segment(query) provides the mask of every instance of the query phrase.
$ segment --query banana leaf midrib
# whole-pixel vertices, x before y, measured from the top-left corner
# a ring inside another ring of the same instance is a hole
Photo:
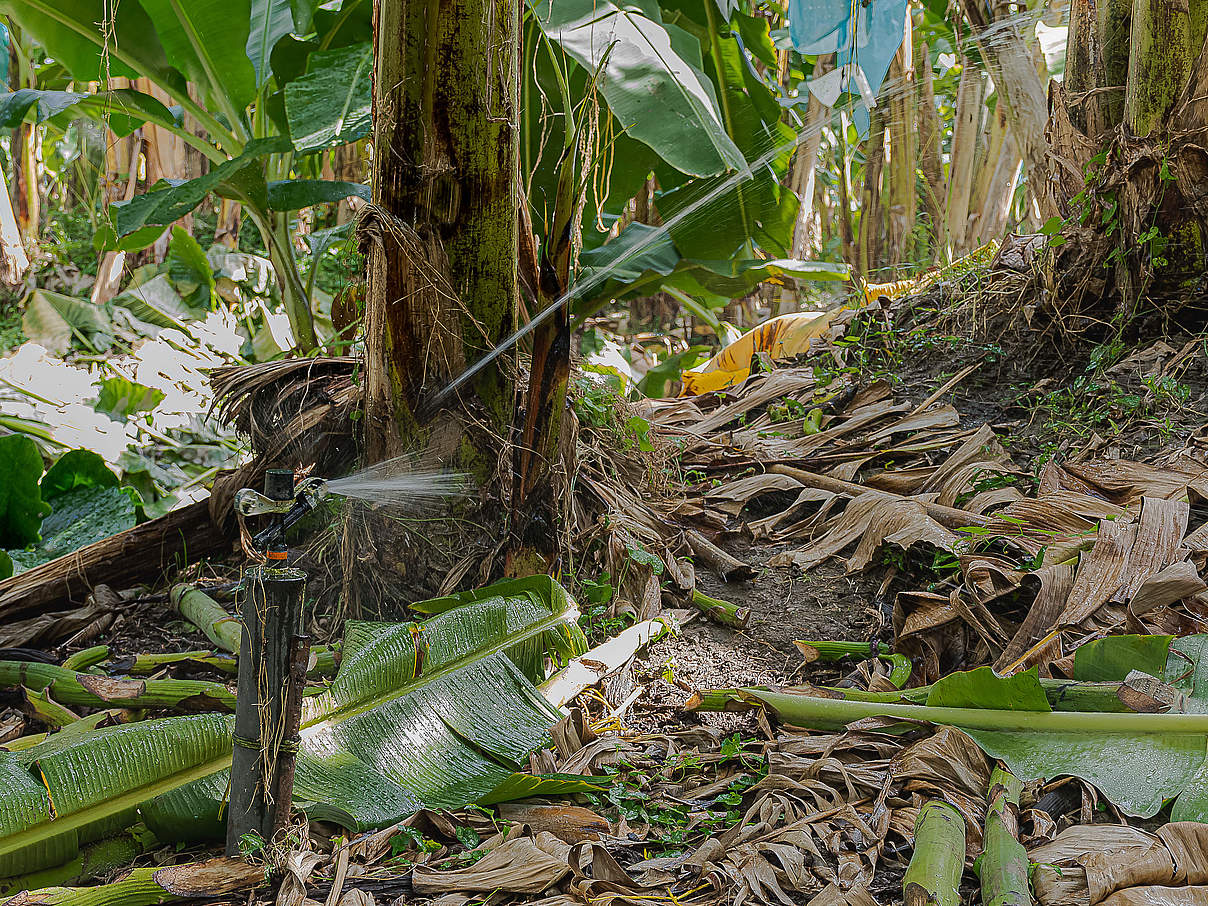
[[[229,754],[199,765],[195,765],[189,768],[73,813],[53,819],[18,832],[0,840],[0,856],[5,856],[33,843],[89,824],[101,818],[133,808],[157,796],[230,767],[231,758]]]
[[[414,682],[379,695],[367,701],[346,705],[328,714],[303,722],[301,729],[303,739],[318,732],[326,725],[338,722],[372,710],[381,705],[398,698],[402,698],[428,683],[458,670],[470,663],[484,660],[489,657],[566,621],[575,609],[573,606],[537,623],[517,634],[507,636],[501,641],[485,649],[477,648],[457,659],[429,673],[422,673]]]

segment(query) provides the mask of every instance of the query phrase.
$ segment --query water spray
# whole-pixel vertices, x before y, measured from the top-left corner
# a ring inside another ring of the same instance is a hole
[[[751,179],[756,170],[768,165],[774,158],[795,148],[804,141],[809,133],[804,130],[792,139],[773,147],[719,183],[707,192],[665,221],[662,227],[637,243],[620,258],[607,267],[595,271],[569,289],[526,323],[491,349],[421,405],[422,410],[433,413],[442,402],[471,380],[500,356],[551,317],[561,308],[601,285],[613,272],[645,251],[657,242],[665,240],[670,231],[709,204],[741,183]]]
[[[469,477],[461,473],[404,469],[401,457],[366,468],[355,474],[335,479],[312,477],[294,485],[292,473],[288,473],[289,488],[282,482],[276,489],[268,487],[272,470],[267,475],[264,493],[245,487],[235,495],[234,508],[241,517],[273,516],[271,524],[253,537],[251,545],[272,560],[283,560],[285,532],[329,497],[357,499],[370,503],[393,505],[413,505],[463,494],[469,487]]]

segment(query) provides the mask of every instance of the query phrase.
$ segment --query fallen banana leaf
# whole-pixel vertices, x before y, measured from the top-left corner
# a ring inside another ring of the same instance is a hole
[[[798,641],[793,642],[802,654],[807,665],[817,660],[824,662],[837,661],[848,655],[868,657],[877,656],[887,661],[890,666],[889,681],[897,688],[902,688],[910,679],[913,668],[910,660],[903,654],[890,652],[886,645],[878,643],[851,643],[839,641]]]
[[[1083,645],[1075,654],[1074,671],[1076,676],[1092,676],[1113,679],[1127,676],[1134,670],[1157,677],[1185,695],[1183,706],[1185,711],[1195,714],[1208,713],[1208,634],[1176,638],[1166,635],[1150,635],[1112,636]],[[1204,762],[1171,807],[1171,821],[1208,821],[1208,762]]]
[[[542,697],[556,708],[563,708],[585,689],[626,666],[643,646],[667,633],[677,631],[676,624],[672,618],[666,616],[638,623],[570,661],[564,668],[550,676],[538,687]]]
[[[63,705],[53,700],[46,689],[36,692],[26,688],[24,692],[26,711],[44,725],[51,728],[62,728],[79,720],[81,716]]]
[[[1187,788],[1196,797],[1195,776],[1204,764],[1208,737],[1208,715],[1052,711],[1034,670],[1005,679],[984,668],[944,678],[932,686],[926,705],[838,700],[801,692],[743,689],[741,695],[772,707],[786,724],[831,730],[865,718],[892,718],[958,727],[974,739],[988,755],[1001,759],[1016,776],[1028,780],[1070,775],[1087,780],[1127,814],[1149,817]],[[998,707],[980,707],[986,701]]]
[[[746,333],[725,347],[706,362],[683,373],[683,395],[697,395],[726,388],[739,383],[750,375],[752,356],[758,352],[766,352],[774,359],[786,359],[808,351],[810,340],[823,334],[835,312],[799,312],[774,317]]]
[[[1078,903],[1131,904],[1158,906],[1180,903],[1188,905],[1202,903],[1208,890],[1208,864],[1203,856],[1208,849],[1208,826],[1193,822],[1170,822],[1150,833],[1135,827],[1115,825],[1074,825],[1027,854],[1034,865],[1033,883],[1037,899],[1043,906]]]
[[[294,801],[313,817],[336,821],[353,830],[387,825],[423,807],[454,808],[473,802],[488,804],[532,795],[599,788],[590,778],[517,774],[529,752],[547,742],[549,727],[561,717],[532,685],[542,677],[547,652],[570,658],[586,649],[573,600],[548,576],[509,583],[507,597],[485,588],[478,598],[421,623],[348,623],[341,669],[326,692],[305,701]],[[36,871],[73,859],[81,846],[121,830],[140,818],[163,841],[210,839],[223,834],[220,815],[231,759],[231,717],[201,713],[74,734],[60,733],[25,751],[0,755],[0,878]]]

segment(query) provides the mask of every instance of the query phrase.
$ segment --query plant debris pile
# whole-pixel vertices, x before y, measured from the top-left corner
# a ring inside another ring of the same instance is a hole
[[[141,821],[113,836],[79,837],[76,861],[11,861],[25,835],[55,822],[30,812],[0,836],[9,889],[109,880],[100,891],[127,904],[208,888],[217,895],[287,904],[470,903],[798,904],[955,903],[958,897],[1047,904],[1196,903],[1208,885],[1202,852],[1208,841],[1208,462],[1192,389],[1149,398],[1105,438],[1094,429],[1053,445],[1016,414],[1039,397],[1009,386],[988,394],[987,376],[1010,354],[927,327],[930,291],[839,313],[794,361],[756,360],[752,374],[728,390],[627,404],[606,383],[585,375],[572,398],[576,445],[563,459],[573,498],[566,539],[581,618],[557,585],[507,586],[422,603],[423,624],[318,621],[332,643],[313,646],[310,665],[312,740],[304,729],[294,824],[280,840],[247,839],[243,859],[215,859],[202,841],[163,848],[172,797],[140,806]],[[238,623],[227,609],[238,571],[219,568],[165,590],[96,588],[81,607],[45,612],[6,626],[7,659],[0,659],[5,708],[0,719],[0,768],[30,779],[115,733],[161,742],[203,721],[219,763],[239,645]],[[255,366],[218,375],[231,415],[270,423],[260,445],[338,464],[350,447],[334,428],[358,398],[349,360],[321,360],[302,366]],[[1184,341],[1113,357],[1118,379],[1185,378],[1192,364]],[[792,579],[845,576],[858,592],[843,624],[814,623],[805,598]],[[515,684],[516,702],[457,709],[464,670]],[[126,796],[185,782],[197,768],[166,762],[130,778]],[[780,668],[720,661],[768,645],[770,620],[792,659]],[[220,480],[207,507],[254,479],[263,458]],[[794,621],[766,607],[769,584],[806,615]],[[455,641],[477,653],[448,677],[441,665]],[[913,350],[931,353],[931,369],[900,367]],[[433,726],[405,702],[426,702],[443,721]],[[223,792],[207,780],[200,801],[219,808]],[[103,797],[80,812],[105,824]],[[321,546],[298,552],[318,569]],[[1151,431],[1156,419],[1174,419],[1167,435]],[[362,772],[353,786],[335,762]],[[422,753],[446,752],[449,771]],[[543,657],[562,668],[544,681]],[[406,797],[422,775],[425,797]]]

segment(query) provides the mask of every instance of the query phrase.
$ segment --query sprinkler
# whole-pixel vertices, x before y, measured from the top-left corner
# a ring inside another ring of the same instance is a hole
[[[285,531],[312,510],[329,494],[327,480],[315,477],[304,480],[295,486],[292,472],[285,470],[270,470],[266,473],[264,493],[248,488],[241,489],[235,496],[235,509],[242,517],[273,516],[271,524],[253,537],[252,542],[255,548],[264,552],[269,560],[286,560]]]
[[[272,469],[266,473],[263,494],[249,487],[237,492],[235,506],[243,516],[272,516],[271,524],[254,537],[253,544],[263,552],[268,563],[248,569],[237,593],[242,626],[238,668],[238,693],[235,716],[227,838],[227,855],[237,856],[249,834],[270,842],[288,824],[299,735],[302,695],[311,642],[301,629],[306,573],[286,566],[285,530],[313,508],[325,494],[326,481],[310,479],[295,487],[293,471]]]

